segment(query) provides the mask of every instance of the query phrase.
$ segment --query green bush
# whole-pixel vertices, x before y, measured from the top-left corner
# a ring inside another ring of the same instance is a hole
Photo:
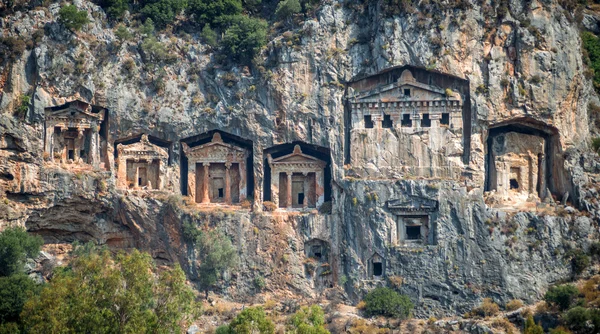
[[[563,315],[563,321],[572,329],[579,332],[584,333],[598,333],[600,330],[600,310],[596,309],[587,309],[583,307],[578,306],[571,309]]]
[[[76,31],[80,30],[83,26],[89,23],[88,14],[86,10],[78,11],[76,5],[66,5],[59,10],[59,22],[69,29]]]
[[[23,271],[26,258],[31,258],[37,256],[43,243],[42,237],[29,235],[24,228],[17,227],[15,228],[8,228],[0,233],[0,276],[8,276],[24,272]]]
[[[544,334],[544,330],[543,330],[542,326],[535,324],[534,320],[532,315],[530,314],[527,318],[525,324],[524,330],[523,334]]]
[[[160,42],[153,36],[149,36],[142,41],[141,48],[143,57],[146,62],[151,63],[158,63],[166,60],[168,54],[166,49],[164,45]]]
[[[597,153],[600,155],[600,137],[596,137],[598,138],[592,138],[592,149]],[[599,255],[600,253],[600,252],[598,253]]]
[[[188,9],[188,13],[194,16],[195,21],[200,24],[209,24],[214,27],[219,27],[223,26],[228,22],[230,22],[230,17],[241,14],[244,8],[241,0],[189,0]]]
[[[224,51],[231,56],[234,61],[238,61],[249,64],[254,57],[267,42],[267,24],[265,20],[253,18],[243,15],[238,15],[225,32],[222,43],[223,43]]]
[[[0,61],[3,61],[7,59],[16,60],[22,55],[26,48],[26,43],[22,39],[18,38],[10,37],[0,38]]]
[[[229,238],[221,232],[217,230],[201,233],[197,238],[196,243],[200,260],[199,272],[200,280],[200,285],[208,295],[208,292],[218,280],[225,270],[235,267],[238,261],[237,253]]]
[[[25,274],[16,274],[6,277],[0,277],[0,323],[11,322],[16,322],[19,320],[19,316],[28,297],[38,291],[39,291],[39,285],[37,284]]]
[[[129,254],[122,253],[114,256],[107,250],[98,251],[92,246],[78,246],[68,268],[56,271],[52,279],[39,294],[35,295],[25,303],[21,316],[25,328],[32,333],[178,333],[185,330],[181,327],[197,313],[193,290],[186,285],[186,276],[179,266],[158,272],[150,255],[135,250]]]
[[[125,26],[121,25],[120,24],[115,32],[115,35],[119,40],[121,43],[129,40],[132,39],[133,36],[132,35]]]
[[[295,14],[301,12],[301,5],[299,0],[281,0],[278,4],[275,13],[278,19],[283,20],[287,20],[291,18]]]
[[[408,297],[404,295],[401,295],[395,291],[389,288],[381,287],[383,288],[377,288],[367,294],[364,299],[365,305],[365,311],[368,316],[380,315],[405,319],[409,317],[414,306]]]
[[[313,305],[309,307],[305,306],[303,307],[290,317],[287,327],[287,333],[294,334],[329,334],[329,331],[324,328],[325,320],[324,313],[321,307],[317,305]]]
[[[584,251],[580,249],[572,249],[565,254],[566,257],[570,257],[571,261],[572,269],[575,274],[581,274],[590,264],[590,259],[588,255]]]
[[[128,10],[128,0],[105,0],[103,6],[104,7],[106,8],[106,12],[109,17],[115,19],[113,18],[118,18],[122,17],[124,13]]]
[[[243,310],[229,325],[230,333],[241,334],[252,334],[256,333],[265,334],[270,334],[275,333],[275,326],[271,320],[266,315],[263,309],[259,307],[250,307]]]
[[[204,42],[213,48],[217,47],[218,46],[217,41],[217,37],[218,37],[217,33],[213,30],[211,28],[209,24],[205,24],[200,35]]]
[[[576,287],[570,284],[566,284],[564,285],[554,286],[549,289],[546,293],[544,297],[545,301],[550,304],[555,305],[561,310],[565,310],[569,308],[573,303],[579,293]]]
[[[594,73],[593,82],[595,88],[597,92],[600,92],[600,42],[599,38],[590,32],[585,31],[581,33],[581,37],[582,43],[587,55],[587,60],[588,66],[592,69]]]
[[[141,13],[145,16],[152,19],[155,24],[160,28],[164,28],[166,25],[170,24],[175,20],[176,16],[184,10],[187,6],[187,0],[157,0],[159,1],[154,1],[147,4],[142,8]]]

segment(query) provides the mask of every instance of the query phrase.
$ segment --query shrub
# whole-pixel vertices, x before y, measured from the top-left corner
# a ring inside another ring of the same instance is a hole
[[[215,31],[211,29],[209,24],[205,24],[200,35],[206,44],[213,48],[217,47],[218,46],[217,41],[217,35]]]
[[[275,14],[279,20],[287,20],[291,18],[295,14],[301,12],[301,5],[299,0],[281,0],[278,4],[276,9]]]
[[[163,28],[167,25],[172,23],[177,15],[188,6],[186,0],[159,0],[147,4],[141,9],[141,13],[145,16],[152,19],[156,26]]]
[[[0,277],[0,323],[15,321],[15,322],[19,320],[19,316],[29,295],[39,291],[39,286],[25,274],[20,273],[5,277]]]
[[[520,308],[524,305],[522,301],[518,299],[513,299],[506,304],[506,308],[508,311],[512,311],[516,310]]]
[[[182,332],[182,327],[197,311],[192,289],[186,285],[186,275],[177,264],[174,269],[157,271],[150,255],[135,250],[129,254],[122,253],[114,256],[107,250],[97,250],[90,244],[76,248],[69,267],[56,271],[52,280],[43,290],[25,303],[22,316],[25,328],[31,333],[46,333],[73,332],[83,333],[138,332]]]
[[[188,6],[188,13],[194,16],[195,21],[200,24],[209,24],[214,27],[222,27],[231,20],[231,17],[241,14],[243,10],[242,0],[190,0]]]
[[[106,8],[106,12],[108,16],[114,19],[114,18],[118,18],[122,17],[124,13],[128,10],[128,0],[105,0],[104,3]]]
[[[544,330],[543,329],[540,325],[536,325],[533,319],[533,316],[530,314],[527,318],[525,323],[524,334],[544,334]]]
[[[256,288],[260,291],[261,291],[266,287],[266,283],[264,278],[261,276],[257,276],[254,280],[254,284]]]
[[[59,22],[61,23],[66,27],[71,30],[77,31],[81,29],[85,25],[89,23],[89,20],[87,11],[78,11],[75,5],[66,5],[59,10]]]
[[[317,305],[313,305],[309,307],[305,306],[303,307],[290,317],[287,327],[289,333],[308,334],[327,334],[330,332],[324,328],[325,320],[323,309]]]
[[[580,274],[589,266],[590,262],[589,256],[581,249],[572,249],[565,254],[566,256],[571,258],[572,271],[576,274]]]
[[[258,333],[263,334],[270,334],[275,333],[275,326],[272,321],[268,319],[264,311],[261,307],[250,307],[245,309],[239,314],[236,317],[229,325],[227,329],[221,330],[221,333],[250,334]]]
[[[596,137],[598,138],[592,138],[592,148],[594,151],[600,155],[600,137]]]
[[[587,60],[588,66],[592,69],[594,74],[593,79],[593,83],[595,88],[597,92],[600,92],[600,42],[599,38],[590,32],[585,31],[581,33],[581,37],[582,43],[587,55]]]
[[[0,38],[0,60],[10,59],[15,60],[19,58],[22,55],[26,48],[26,43],[21,39],[16,38],[12,37],[8,37],[4,38]]]
[[[200,278],[200,285],[204,290],[208,298],[208,292],[218,280],[225,270],[235,267],[238,261],[237,252],[233,246],[230,239],[221,232],[217,230],[200,233],[196,241],[200,261],[200,265],[198,269]]]
[[[153,36],[149,36],[143,40],[141,45],[141,49],[143,53],[144,60],[149,63],[158,63],[165,60],[167,56],[167,51],[164,45],[160,42]]]
[[[544,296],[544,300],[549,304],[556,305],[559,309],[564,311],[570,307],[575,299],[579,293],[576,287],[569,284],[554,286],[549,289]]]
[[[566,328],[561,326],[558,327],[553,329],[550,329],[549,333],[552,334],[571,334],[573,333]]]
[[[389,288],[381,287],[382,288],[377,288],[367,294],[364,299],[365,305],[365,312],[367,316],[383,315],[384,316],[405,319],[409,317],[414,306],[408,297],[404,295],[401,295],[395,291]]]
[[[24,228],[18,227],[13,228],[8,228],[0,233],[0,276],[8,276],[23,272],[25,262],[26,258],[36,256],[39,252],[43,241],[42,237],[29,235]]]
[[[125,26],[121,25],[120,24],[115,32],[115,35],[119,40],[121,43],[129,40],[132,39],[133,36],[132,35]]]
[[[265,20],[253,18],[243,15],[238,15],[225,32],[222,43],[225,51],[234,61],[238,61],[249,64],[254,57],[266,43],[267,25]]]
[[[153,34],[155,30],[155,26],[153,21],[151,18],[147,18],[144,22],[144,23],[140,29],[140,33],[145,34],[143,35],[149,36]]]
[[[588,309],[578,306],[571,309],[563,315],[563,319],[565,324],[570,328],[576,331],[581,331],[581,333],[598,333],[600,330],[600,310],[596,309]]]
[[[472,314],[480,316],[485,317],[493,316],[499,312],[499,306],[490,298],[484,298],[480,306],[479,306],[475,308],[471,311]]]

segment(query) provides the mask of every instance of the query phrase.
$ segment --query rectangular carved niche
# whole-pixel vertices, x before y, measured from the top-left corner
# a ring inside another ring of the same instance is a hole
[[[427,244],[429,231],[429,215],[401,215],[397,217],[397,244],[412,243],[418,243]]]

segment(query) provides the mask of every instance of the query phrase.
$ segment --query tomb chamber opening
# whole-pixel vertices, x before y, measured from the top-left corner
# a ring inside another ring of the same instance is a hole
[[[529,118],[520,118],[492,125],[489,129],[486,148],[487,152],[485,189],[488,194],[500,202],[522,202],[526,201],[535,202],[543,200],[550,195],[560,199],[569,188],[564,171],[564,160],[561,153],[558,130],[542,122]]]
[[[169,164],[169,156],[170,143],[144,134],[143,135],[122,139],[115,142],[116,149],[115,152],[117,164],[117,186],[122,189],[133,189],[160,190],[165,189],[167,173],[166,169]]]
[[[325,202],[331,200],[331,189],[330,154],[328,149],[298,142],[283,144],[267,149],[264,154],[265,158],[264,168],[265,172],[263,200],[271,201],[279,208],[284,208],[290,210],[297,210],[313,208],[318,208]]]
[[[109,169],[109,160],[107,155],[108,119],[108,109],[90,104],[79,100],[75,100],[59,106],[45,108],[44,149],[44,154],[47,160],[61,163],[84,164],[90,165],[95,168]]]
[[[236,136],[220,131],[214,130],[203,134],[182,140],[181,145],[182,152],[181,177],[182,193],[193,198],[195,202],[204,204],[215,203],[233,205],[238,204],[252,197],[254,187],[252,146],[252,142],[244,140]]]

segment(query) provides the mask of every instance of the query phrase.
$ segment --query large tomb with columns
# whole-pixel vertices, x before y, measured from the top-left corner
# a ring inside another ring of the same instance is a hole
[[[270,177],[271,183],[270,188],[271,200],[280,208],[294,209],[313,208],[318,208],[324,203],[324,170],[327,164],[326,162],[312,156],[303,153],[300,145],[295,145],[292,153],[275,158],[269,154],[267,158],[270,169]]]
[[[347,95],[347,116],[349,120],[346,159],[360,176],[368,178],[397,177],[404,175],[431,177],[458,178],[463,168],[463,161],[468,161],[468,153],[464,149],[470,142],[470,112],[465,104],[468,99],[468,81],[455,77],[410,66],[404,66],[383,71],[378,74],[358,79],[350,83]]]
[[[247,149],[223,142],[220,132],[214,132],[211,142],[191,147],[185,142],[181,142],[187,161],[187,194],[193,198],[198,203],[212,203],[235,204],[244,201],[247,196],[247,160],[250,153]]]
[[[107,130],[104,123],[108,114],[105,108],[94,106],[85,102],[76,100],[62,105],[45,109],[45,126],[44,151],[48,158],[56,162],[80,164],[89,164],[96,168],[104,168],[106,160],[106,142]]]
[[[136,189],[159,190],[164,189],[165,185],[165,178],[169,155],[167,150],[157,145],[152,144],[149,140],[148,135],[143,134],[138,142],[127,144],[117,144],[117,173],[118,187],[124,189]]]

